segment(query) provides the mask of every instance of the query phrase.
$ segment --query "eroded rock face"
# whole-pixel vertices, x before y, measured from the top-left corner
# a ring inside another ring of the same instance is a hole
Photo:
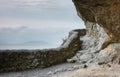
[[[67,61],[72,61],[72,62],[76,61],[80,63],[88,63],[95,62],[99,62],[101,61],[97,59],[100,58],[98,56],[101,50],[103,49],[104,43],[110,39],[108,35],[101,26],[96,23],[91,22],[87,21],[85,23],[87,31],[86,35],[81,37],[80,38],[81,41],[84,41],[82,43],[82,47],[80,51],[75,55],[77,56],[75,56],[71,59]]]
[[[120,7],[119,9],[120,5],[120,0],[73,0],[74,3],[76,7],[78,14],[80,14],[82,19],[86,22],[87,21],[88,21],[99,24],[102,28],[103,26],[103,28],[110,38],[110,42],[116,42],[120,41]]]
[[[83,41],[82,48],[72,59],[69,59],[67,60],[71,62],[76,61],[80,63],[97,63],[101,64],[108,63],[120,63],[120,54],[119,56],[120,50],[120,44],[119,46],[120,38],[120,7],[120,0],[73,0],[74,3],[76,7],[77,11],[78,14],[80,18],[82,18],[85,23],[87,34],[85,36],[81,37],[80,38],[81,41]]]

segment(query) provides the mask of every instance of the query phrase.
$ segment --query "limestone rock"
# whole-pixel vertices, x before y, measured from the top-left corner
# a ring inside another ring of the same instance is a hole
[[[119,9],[120,5],[120,0],[73,0],[74,3],[76,7],[78,13],[85,22],[87,21],[91,22],[96,23],[102,27],[108,35],[110,38],[110,42],[116,42],[120,41],[120,29],[119,31],[120,27],[120,7]]]
[[[82,46],[82,50],[81,50],[71,59],[68,60],[71,61],[75,61],[81,63],[98,63],[102,64],[109,63],[115,63],[119,64],[120,60],[119,52],[120,50],[120,44],[119,46],[120,38],[120,7],[120,0],[73,0],[74,3],[76,7],[77,12],[79,17],[82,18],[85,23],[86,28],[86,32],[87,32],[85,36],[81,37],[80,38],[81,41],[83,41]]]

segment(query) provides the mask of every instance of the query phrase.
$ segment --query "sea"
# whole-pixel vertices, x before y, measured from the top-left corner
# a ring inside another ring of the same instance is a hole
[[[4,45],[0,46],[0,50],[15,50],[13,49],[18,50],[25,49],[29,50],[42,49],[49,49],[59,47],[57,46],[51,46],[53,45],[49,46],[26,46],[14,45],[7,45],[3,46]]]

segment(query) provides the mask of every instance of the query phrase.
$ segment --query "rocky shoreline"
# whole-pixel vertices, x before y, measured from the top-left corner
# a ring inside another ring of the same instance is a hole
[[[86,33],[85,29],[80,29],[82,30],[75,30],[70,32],[68,37],[66,41],[64,41],[64,42],[60,47],[52,49],[36,50],[0,50],[0,72],[4,72],[17,71],[21,71],[29,69],[39,68],[43,68],[51,66],[57,64],[63,63],[67,61],[67,59],[73,57],[76,53],[76,52],[80,50],[81,46],[81,42],[82,43],[79,39],[81,35],[82,36],[86,34]]]

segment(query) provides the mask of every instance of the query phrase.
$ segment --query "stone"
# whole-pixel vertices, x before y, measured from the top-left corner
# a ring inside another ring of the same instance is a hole
[[[120,5],[120,0],[73,0],[74,3],[76,7],[78,14],[85,22],[88,21],[94,23],[96,23],[101,26],[108,35],[110,38],[110,42],[116,42],[120,41],[120,29],[119,31],[120,27],[120,7],[119,9]]]
[[[119,64],[120,62],[120,54],[119,56],[120,46],[119,44],[120,40],[120,7],[120,0],[73,0],[74,3],[77,11],[78,16],[84,21],[86,28],[86,35],[82,37],[80,37],[80,40],[84,42],[82,42],[82,47],[80,51],[71,59],[68,60],[72,62],[72,60],[78,62],[83,63],[85,60],[85,63],[98,63],[99,65],[104,64],[111,63],[115,63]]]

